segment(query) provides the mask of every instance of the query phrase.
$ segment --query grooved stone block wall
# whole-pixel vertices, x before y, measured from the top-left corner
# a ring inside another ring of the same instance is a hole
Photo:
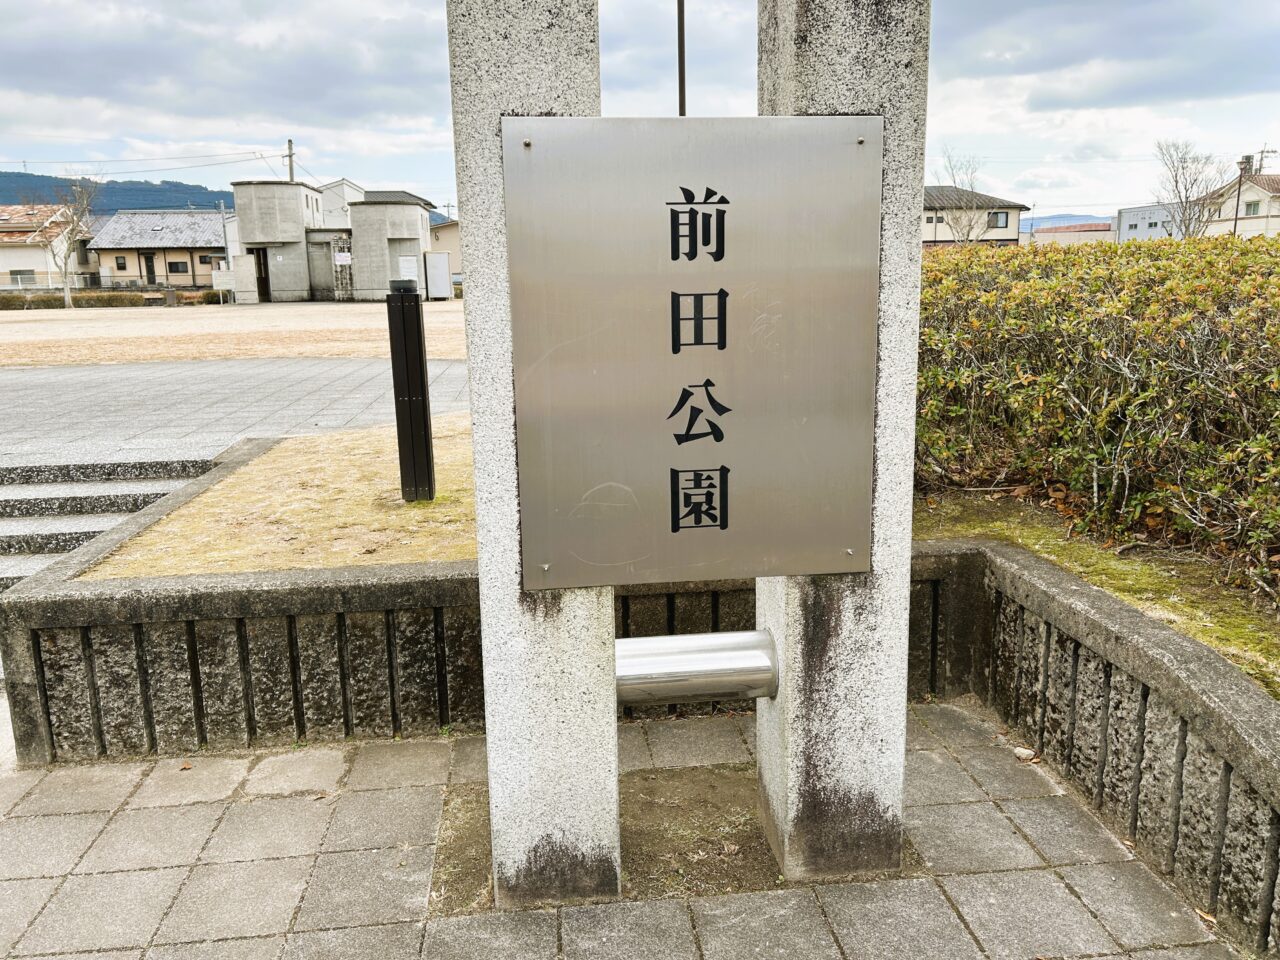
[[[187,752],[195,749],[427,732],[445,724],[478,730],[484,715],[479,616],[473,566],[458,564],[241,578],[188,578],[179,587],[131,580],[115,586],[21,585],[0,604],[0,643],[20,760],[27,763]],[[1114,829],[1232,935],[1261,952],[1280,953],[1277,877],[1280,861],[1280,705],[1215,653],[1024,551],[987,541],[916,545],[912,567],[910,698],[978,695],[1070,781]],[[618,637],[753,628],[755,617],[752,584],[743,582],[640,586],[616,593],[614,620]],[[750,703],[682,705],[686,712],[752,708]],[[668,706],[636,707],[635,716],[666,715]]]

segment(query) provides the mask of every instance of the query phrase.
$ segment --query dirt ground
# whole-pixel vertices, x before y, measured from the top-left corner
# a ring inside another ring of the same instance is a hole
[[[386,307],[380,303],[281,303],[245,305],[206,305],[181,307],[89,308],[0,312],[0,366],[39,366],[160,361],[293,357],[384,357],[389,355]],[[424,304],[428,357],[436,359],[466,359],[462,301],[443,301]]]
[[[401,498],[395,430],[392,426],[287,439],[133,538],[81,576],[88,580],[161,575],[182,575],[472,559],[476,556],[470,424],[467,412],[433,417],[433,441],[438,495],[430,502],[405,503]]]
[[[636,770],[620,777],[620,822],[623,866],[623,899],[635,900],[768,890],[790,886],[781,877],[760,825],[757,809],[758,778],[754,764]],[[487,787],[483,784],[459,784],[447,788],[433,877],[430,913],[434,917],[493,909]]]

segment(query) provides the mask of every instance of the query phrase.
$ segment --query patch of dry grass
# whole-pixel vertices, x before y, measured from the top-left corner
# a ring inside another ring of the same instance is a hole
[[[80,577],[87,580],[261,571],[471,559],[475,557],[474,500],[469,415],[464,412],[434,417],[434,444],[438,497],[432,502],[405,503],[401,500],[395,428],[387,427],[287,439],[130,540]]]

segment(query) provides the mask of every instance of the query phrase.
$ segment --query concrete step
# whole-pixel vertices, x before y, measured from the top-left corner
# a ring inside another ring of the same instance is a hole
[[[187,483],[187,479],[147,479],[16,484],[0,485],[0,517],[14,517],[51,516],[67,514],[99,514],[137,511]]]
[[[40,571],[58,559],[62,555],[55,554],[21,554],[0,556],[0,591],[6,590],[23,579]]]
[[[192,478],[201,475],[213,467],[212,461],[200,459],[176,459],[171,460],[86,462],[82,463],[8,464],[0,463],[0,485],[15,484],[118,480]]]
[[[104,514],[74,514],[62,516],[30,516],[0,517],[0,556],[19,554],[49,554],[65,552],[75,549],[128,517],[129,513],[108,513]]]

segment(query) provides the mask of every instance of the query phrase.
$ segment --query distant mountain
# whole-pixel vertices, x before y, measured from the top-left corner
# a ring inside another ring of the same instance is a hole
[[[1029,233],[1033,228],[1038,230],[1048,227],[1064,226],[1081,223],[1110,222],[1115,218],[1107,214],[1096,215],[1057,214],[1053,215],[1030,217],[1023,217],[1020,222],[1020,232]]]
[[[99,182],[94,211],[101,214],[110,214],[122,209],[188,208],[213,209],[221,199],[229,210],[233,207],[232,191],[211,190],[204,186],[172,181],[155,182],[135,180],[115,181]],[[0,205],[28,203],[54,202],[59,195],[68,191],[73,181],[67,178],[0,170]]]

